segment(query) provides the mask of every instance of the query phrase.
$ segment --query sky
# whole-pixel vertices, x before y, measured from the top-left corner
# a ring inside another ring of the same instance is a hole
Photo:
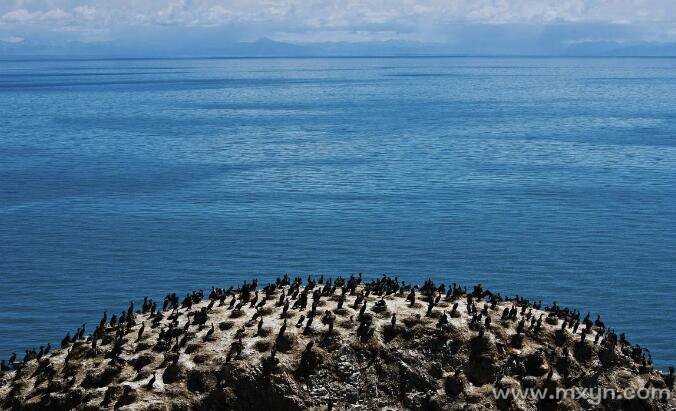
[[[639,43],[676,43],[676,0],[163,0],[0,0],[0,44],[6,51],[51,49],[65,52],[76,47],[114,45],[120,50],[162,50],[167,53],[189,49],[206,52],[223,50],[223,44],[254,41],[263,38],[294,44],[317,44],[329,42],[365,43],[370,42],[408,42],[441,44],[447,50],[461,52],[505,50],[517,53],[553,53],[581,44],[633,45]]]

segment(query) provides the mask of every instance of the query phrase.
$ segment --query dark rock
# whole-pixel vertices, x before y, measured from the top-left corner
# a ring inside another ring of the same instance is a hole
[[[465,372],[469,380],[475,385],[481,386],[495,381],[497,372],[499,371],[500,363],[495,344],[492,338],[487,335],[474,337],[470,343],[470,350],[468,362],[465,368]]]
[[[120,373],[120,369],[114,366],[107,365],[103,370],[94,370],[87,372],[87,373],[81,385],[84,388],[99,388],[107,386],[111,384]]]
[[[584,341],[579,341],[575,343],[574,350],[574,355],[577,360],[581,362],[587,362],[591,360],[593,356],[593,346],[590,342]]]
[[[542,351],[537,351],[530,354],[526,357],[525,364],[526,371],[527,375],[538,376],[543,376],[548,372],[548,368],[545,356]]]
[[[214,389],[216,385],[217,381],[216,376],[213,371],[198,369],[194,369],[187,372],[187,389],[193,392],[203,393],[208,392]]]
[[[134,369],[138,371],[142,369],[144,367],[150,364],[154,361],[155,357],[153,354],[148,353],[144,353],[133,359],[130,362]]]
[[[162,375],[162,379],[165,384],[169,384],[177,382],[185,378],[185,371],[183,366],[179,363],[174,364],[172,363],[167,366]]]
[[[463,393],[467,384],[467,380],[464,375],[461,373],[457,374],[451,375],[447,377],[444,386],[446,394],[451,397],[457,397]]]

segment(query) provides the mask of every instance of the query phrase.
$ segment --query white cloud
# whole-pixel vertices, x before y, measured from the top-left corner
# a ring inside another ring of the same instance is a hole
[[[196,27],[227,27],[235,25],[247,32],[243,36],[268,36],[309,41],[335,35],[337,39],[394,39],[442,37],[445,29],[456,24],[556,24],[564,22],[613,24],[618,22],[664,27],[661,37],[674,37],[669,31],[676,22],[676,0],[113,0],[0,0],[0,29],[5,26],[6,31],[29,27],[47,32],[58,30],[83,33],[105,29],[123,36],[132,28],[151,28],[155,26]]]
[[[271,35],[274,40],[278,41],[294,43],[312,43],[335,42],[351,42],[355,43],[364,42],[372,42],[396,40],[403,41],[424,41],[428,40],[417,33],[401,33],[394,31],[354,31],[340,30],[326,31],[321,30],[317,31],[295,33],[291,32],[278,32]]]
[[[31,13],[24,9],[16,9],[18,10],[13,10],[4,14],[1,18],[3,22],[14,23],[19,23],[28,22],[32,20],[34,15],[35,14]]]
[[[11,43],[20,43],[24,41],[25,40],[23,37],[15,36],[7,36],[9,37],[4,37],[0,38],[0,42]]]
[[[1,16],[2,21],[10,23],[32,23],[65,20],[70,18],[71,14],[59,8],[50,10],[30,12],[25,9],[18,9],[10,11]]]
[[[121,23],[143,20],[160,24],[212,24],[219,21],[226,23],[235,19],[246,21],[280,21],[316,27],[337,26],[351,26],[367,24],[387,24],[404,19],[418,18],[433,21],[459,21],[492,23],[543,23],[551,21],[672,21],[676,20],[676,1],[668,0],[168,0],[18,0],[0,6],[0,13],[4,12],[3,22],[23,22],[67,19],[71,17],[82,20],[112,16]]]
[[[209,21],[216,22],[223,21],[227,21],[233,18],[235,14],[226,8],[220,5],[216,5],[209,8],[207,16]]]
[[[87,5],[81,5],[83,6],[78,6],[73,9],[73,13],[76,18],[84,20],[92,20],[96,18],[97,14],[97,8]]]

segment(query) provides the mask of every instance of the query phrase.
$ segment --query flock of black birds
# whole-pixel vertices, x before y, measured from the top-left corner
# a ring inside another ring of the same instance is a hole
[[[361,275],[331,279],[309,276],[304,285],[301,277],[291,278],[288,274],[260,288],[257,279],[237,287],[213,288],[207,297],[209,304],[193,312],[192,307],[205,299],[203,291],[193,291],[181,299],[175,293],[166,295],[160,310],[155,301],[146,297],[138,310],[132,301],[126,310],[109,318],[106,311],[90,336],[85,336],[85,323],[72,334],[66,334],[60,345],[65,351],[78,342],[87,342],[91,357],[102,353],[113,362],[122,362],[120,355],[125,344],[133,340],[136,345],[143,340],[146,327],[160,328],[159,337],[152,348],[155,352],[177,353],[186,347],[195,334],[189,333],[190,327],[205,328],[210,321],[210,313],[215,306],[225,306],[235,315],[245,315],[244,308],[254,309],[254,315],[235,334],[227,355],[226,362],[241,356],[244,345],[242,339],[246,333],[246,326],[256,324],[256,335],[264,335],[264,308],[269,304],[280,307],[283,321],[269,355],[263,359],[263,369],[267,372],[273,370],[278,362],[276,354],[286,339],[288,310],[298,310],[300,315],[295,325],[306,334],[311,332],[315,317],[321,316],[320,323],[328,328],[327,335],[332,336],[336,315],[331,311],[317,312],[321,299],[337,296],[337,310],[347,304],[357,311],[357,336],[366,341],[374,335],[373,316],[366,312],[368,296],[380,297],[371,308],[375,311],[387,311],[386,296],[397,295],[405,298],[410,307],[419,307],[422,300],[427,304],[416,317],[430,316],[441,301],[455,302],[450,310],[438,315],[437,327],[443,327],[449,323],[449,317],[458,317],[458,299],[466,299],[467,314],[472,316],[469,325],[481,337],[493,327],[489,310],[495,310],[498,303],[507,302],[512,306],[502,310],[501,321],[519,321],[511,343],[518,345],[526,331],[539,332],[544,321],[556,325],[561,319],[560,334],[567,329],[580,336],[580,342],[584,342],[593,335],[593,344],[618,347],[644,369],[652,367],[652,358],[649,350],[636,344],[632,346],[624,334],[619,334],[605,325],[599,316],[592,322],[589,312],[583,317],[579,311],[559,306],[556,302],[543,308],[542,302],[533,302],[520,296],[508,297],[484,289],[480,283],[470,291],[454,283],[448,287],[444,284],[436,285],[430,278],[421,286],[405,282],[387,275],[368,281],[363,280]],[[51,344],[27,351],[20,362],[14,352],[8,361],[2,360],[0,372],[4,373],[19,369],[31,360],[43,361],[50,354]],[[137,325],[137,314],[150,314],[138,330],[135,339],[129,336],[133,327]],[[72,377],[74,373],[70,363],[72,349],[66,354],[62,374]],[[311,362],[309,358],[314,341],[310,341],[301,357],[301,364]],[[212,321],[209,329],[202,337],[204,341],[213,340],[216,329]],[[671,366],[664,382],[672,389],[674,384],[674,370]],[[57,372],[48,365],[44,367],[49,382]],[[391,313],[390,328],[397,325],[397,312]],[[146,386],[151,390],[156,379],[154,374]],[[187,316],[184,326],[178,326],[181,316]],[[533,309],[543,311],[547,314],[534,314]],[[165,318],[169,320],[168,327],[161,323]],[[171,360],[175,364],[179,357],[175,354]],[[104,345],[111,347],[106,351],[101,351]],[[279,298],[273,295],[281,288]]]

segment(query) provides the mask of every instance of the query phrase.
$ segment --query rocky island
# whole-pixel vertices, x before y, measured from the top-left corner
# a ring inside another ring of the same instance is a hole
[[[330,279],[322,277],[294,278],[287,275],[266,286],[255,280],[234,287],[167,295],[161,303],[147,298],[139,308],[132,303],[121,314],[106,314],[88,336],[84,325],[61,341],[61,347],[27,351],[22,361],[14,356],[0,370],[0,409],[16,410],[75,409],[204,410],[403,409],[426,410],[494,409],[513,410],[567,410],[590,409],[666,410],[675,408],[673,369],[663,373],[654,368],[648,351],[606,326],[601,319],[559,306],[496,294],[478,285],[469,290],[456,284],[410,284],[388,276],[366,281],[359,276]]]

